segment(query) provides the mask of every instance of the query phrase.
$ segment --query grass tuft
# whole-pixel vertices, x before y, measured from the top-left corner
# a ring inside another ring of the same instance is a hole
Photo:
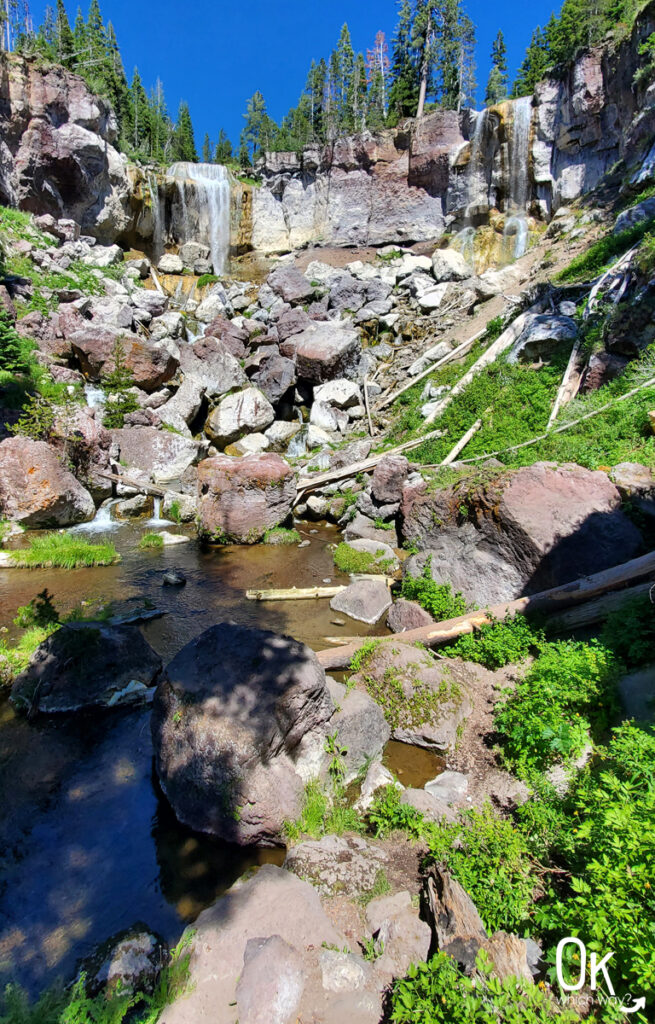
[[[17,566],[29,568],[60,568],[71,569],[81,567],[104,566],[113,564],[121,559],[112,543],[106,542],[94,544],[67,533],[51,533],[31,538],[28,549],[15,550],[10,553],[12,559]]]

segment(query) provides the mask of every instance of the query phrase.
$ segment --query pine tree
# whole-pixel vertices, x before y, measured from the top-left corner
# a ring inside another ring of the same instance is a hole
[[[399,20],[393,40],[392,83],[389,96],[389,104],[392,122],[397,123],[400,119],[413,115],[417,107],[419,91],[419,78],[416,60],[412,45],[412,12],[409,0],[400,0]]]
[[[217,144],[216,145],[214,159],[217,164],[225,164],[232,159],[232,145],[223,128],[221,128],[219,132]]]
[[[206,133],[204,137],[202,151],[202,161],[207,164],[212,162],[212,144],[208,133]]]
[[[75,52],[79,59],[83,53],[87,44],[87,38],[86,25],[81,8],[78,5],[73,33],[75,44]]]
[[[546,37],[540,26],[537,26],[532,35],[531,42],[527,50],[523,61],[519,68],[514,85],[513,94],[515,98],[532,94],[537,83],[541,80],[552,65],[552,62]]]
[[[246,129],[245,128],[241,131],[238,158],[238,163],[244,171],[252,166],[248,145],[246,138]]]
[[[130,100],[132,131],[132,143],[134,150],[150,157],[149,146],[151,135],[151,125],[150,106],[137,68],[135,67],[130,92]]]
[[[242,133],[242,140],[245,144],[249,155],[249,159],[253,162],[269,150],[272,142],[274,125],[267,113],[265,101],[261,92],[257,91],[247,102],[247,111],[245,115],[246,123]]]
[[[180,102],[173,140],[173,159],[176,161],[196,163],[198,159],[195,143],[194,134],[188,103]]]
[[[371,89],[371,95],[369,99],[369,120],[381,125],[386,119],[388,111],[388,90],[387,85],[390,69],[390,62],[388,54],[388,47],[384,32],[379,31],[376,35],[373,48],[367,51],[367,59],[366,66],[368,83]]]
[[[99,0],[91,0],[88,13],[86,30],[87,40],[91,55],[94,59],[102,61],[106,54],[106,41],[105,30],[99,4]]]
[[[356,131],[362,131],[366,128],[367,105],[368,92],[366,66],[363,54],[359,52],[355,59],[355,64],[347,100],[348,109],[351,113],[350,122]]]
[[[507,98],[508,90],[508,77],[507,54],[503,33],[500,29],[493,43],[491,53],[492,65],[485,94],[485,105],[490,106],[501,102]]]
[[[56,5],[56,21],[57,57],[58,61],[66,67],[72,67],[74,62],[75,45],[74,40],[73,33],[71,29],[63,0],[57,0]]]
[[[341,31],[338,45],[331,58],[333,97],[336,108],[335,126],[338,132],[347,131],[353,127],[354,119],[354,103],[355,85],[354,81],[355,65],[355,56],[348,27],[345,22]]]

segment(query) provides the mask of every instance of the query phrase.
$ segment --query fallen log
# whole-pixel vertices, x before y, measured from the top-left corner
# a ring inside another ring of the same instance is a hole
[[[425,421],[426,426],[433,423],[451,403],[454,399],[464,391],[475,377],[507,350],[518,340],[526,324],[528,316],[542,312],[545,306],[545,302],[540,300],[523,313],[518,316],[489,347],[442,400],[435,407]]]
[[[440,466],[447,466],[456,460],[459,455],[466,447],[471,439],[482,427],[483,419],[482,417],[478,419],[460,439],[442,461]],[[491,410],[487,409],[484,416]]]
[[[428,440],[444,436],[445,431],[438,429],[427,434],[363,460],[338,469],[322,472],[311,477],[299,478],[297,485],[297,495],[295,505],[300,501],[302,494],[320,487],[327,483],[335,482],[357,474],[361,472],[370,472],[383,459],[388,456],[403,453],[419,446]]]
[[[473,632],[482,626],[519,613],[529,615],[536,612],[552,614],[573,605],[581,604],[608,592],[622,587],[627,583],[650,576],[655,572],[655,551],[626,563],[562,586],[437,623],[381,638],[382,642],[394,641],[409,644],[419,642],[431,647],[438,646]],[[371,637],[343,638],[344,646],[336,649],[320,651],[317,656],[322,666],[328,670],[344,669],[348,667],[352,658],[357,651]]]
[[[143,493],[158,497],[163,497],[167,494],[173,494],[179,497],[185,497],[181,493],[162,488],[153,484],[137,481],[126,476],[111,472],[96,469],[94,471],[97,476],[107,479]]]
[[[396,399],[414,386],[414,385],[432,374],[443,366],[468,353],[475,343],[486,334],[486,326],[484,329],[462,343],[450,352],[432,364],[423,371],[414,377],[405,385],[390,395],[383,398],[381,402],[377,404],[377,409],[381,410],[392,404]]]
[[[578,337],[573,346],[569,360],[552,409],[546,429],[546,433],[549,433],[558,415],[560,409],[564,404],[568,404],[575,395],[571,386],[571,381],[573,374],[578,362],[578,359],[582,344],[582,338]],[[580,375],[577,382],[578,386],[574,389],[577,393],[581,377]]]
[[[305,588],[260,588],[248,589],[245,597],[249,600],[262,601],[284,601],[291,600],[324,599],[332,598],[346,589],[349,584],[340,584],[332,586],[320,586]],[[382,582],[389,588],[396,582],[395,578],[377,574],[352,573],[350,578],[352,582],[358,580],[370,580]]]
[[[603,621],[611,614],[617,610],[629,600],[648,595],[654,585],[650,583],[639,584],[639,585],[610,593],[606,595],[567,610],[558,615],[552,622],[554,628],[564,631],[572,631],[596,624]]]

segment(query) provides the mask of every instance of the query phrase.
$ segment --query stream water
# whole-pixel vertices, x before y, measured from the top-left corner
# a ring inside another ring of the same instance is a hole
[[[59,976],[68,978],[79,961],[108,939],[139,922],[174,942],[184,926],[250,867],[266,860],[282,861],[282,850],[243,850],[180,827],[159,791],[154,774],[148,708],[28,720],[15,714],[5,696],[0,702],[0,987],[12,976],[35,992]],[[136,549],[143,526],[115,524],[102,512],[93,540],[101,539],[105,528],[123,556],[120,564],[108,568],[51,571],[0,570],[0,624],[10,627],[17,610],[47,586],[61,614],[79,606],[80,601],[149,600],[165,614],[142,625],[144,635],[167,663],[186,643],[214,623],[226,619],[290,634],[319,649],[324,635],[372,633],[376,630],[336,615],[324,600],[272,603],[247,602],[245,589],[286,585],[307,586],[342,579],[333,564],[330,543],[338,539],[337,530],[326,525],[298,524],[309,548],[260,546],[205,550],[195,542],[151,552]],[[417,766],[412,748],[390,743],[386,763],[409,773],[403,781],[421,785],[440,770],[436,757]],[[163,573],[175,566],[188,578],[185,588],[162,587]]]

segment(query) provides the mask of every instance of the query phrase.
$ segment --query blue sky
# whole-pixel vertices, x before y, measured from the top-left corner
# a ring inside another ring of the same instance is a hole
[[[114,23],[129,80],[136,64],[148,90],[159,75],[163,82],[169,110],[174,114],[181,99],[189,103],[199,145],[207,131],[214,140],[222,126],[235,143],[242,126],[246,101],[258,88],[264,93],[270,115],[279,120],[298,97],[304,85],[310,61],[328,55],[337,42],[342,24],[348,22],[356,51],[371,48],[377,29],[384,30],[390,45],[396,21],[397,0],[283,0],[277,4],[267,0],[157,0],[100,0],[104,20]],[[536,23],[544,24],[558,4],[548,0],[520,3],[510,0],[469,0],[468,11],[477,27],[478,98],[481,104],[490,64],[489,53],[498,28],[502,28],[507,42],[510,74],[514,76]],[[46,4],[41,0],[31,0],[34,22],[40,21]],[[77,5],[66,0],[72,24]],[[89,0],[82,0],[82,9],[86,17]]]

